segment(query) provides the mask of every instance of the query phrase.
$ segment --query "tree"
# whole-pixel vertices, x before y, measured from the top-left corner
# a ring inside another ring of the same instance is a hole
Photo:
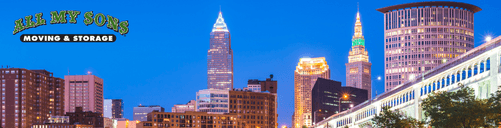
[[[377,126],[385,128],[420,128],[424,127],[424,123],[415,119],[414,118],[405,116],[397,112],[394,112],[390,110],[390,107],[386,106],[387,107],[383,107],[383,109],[380,114],[376,115],[372,120],[374,126]]]
[[[307,126],[303,125],[302,128],[307,128]]]
[[[431,126],[439,128],[447,128],[451,127],[460,128],[472,128],[476,127],[493,128],[501,122],[501,91],[497,91],[495,94],[491,94],[491,97],[488,99],[479,99],[475,97],[473,89],[465,86],[459,83],[460,89],[456,91],[448,92],[440,91],[442,92],[432,92],[429,97],[423,100],[422,107],[425,113],[425,117],[429,117],[429,121],[427,123]]]

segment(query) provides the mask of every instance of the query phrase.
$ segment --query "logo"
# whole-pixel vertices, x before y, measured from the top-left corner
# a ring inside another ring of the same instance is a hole
[[[19,39],[23,42],[113,42],[116,40],[116,36],[113,34],[22,34]],[[109,15],[105,15],[101,13],[94,14],[92,10],[83,14],[84,18],[83,23],[87,26],[94,24],[100,27],[106,26],[107,28],[124,36],[129,32],[128,28],[129,24],[127,20],[121,22],[119,19]],[[27,29],[34,28],[47,25],[46,20],[42,17],[44,13],[38,13],[34,15],[29,15],[24,17],[24,24],[23,21],[23,17],[15,21],[15,25],[13,35],[18,33]],[[67,24],[68,22],[71,24],[77,24],[76,18],[80,15],[80,11],[72,11],[54,11],[50,12],[51,17],[50,24]]]

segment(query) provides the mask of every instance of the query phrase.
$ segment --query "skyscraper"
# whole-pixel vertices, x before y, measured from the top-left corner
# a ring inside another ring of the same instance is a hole
[[[360,20],[360,15],[358,11],[357,13],[356,20],[354,30],[354,34],[352,38],[352,47],[349,53],[348,57],[349,61],[346,65],[346,86],[364,89],[368,91],[368,99],[372,98],[371,97],[371,65],[372,65],[369,61],[368,53],[365,48],[365,41],[364,37],[362,33],[362,26]]]
[[[301,58],[295,71],[294,82],[295,86],[294,87],[294,92],[295,110],[293,114],[293,119],[292,123],[294,128],[301,128],[303,125],[308,127],[312,126],[312,108],[311,104],[312,100],[311,98],[312,94],[312,89],[317,79],[317,78],[321,78],[330,79],[330,70],[324,57],[320,57],[318,58]]]
[[[0,113],[1,127],[6,128],[30,128],[32,124],[38,123],[42,123],[52,116],[60,116],[64,115],[64,96],[65,98],[64,89],[64,80],[60,78],[54,77],[52,73],[45,70],[29,70],[21,68],[2,68],[0,70],[1,79],[0,77],[1,91],[2,95],[0,95],[2,103],[2,110]]]
[[[443,63],[468,51],[474,47],[474,13],[482,10],[479,7],[469,4],[457,2],[418,2],[391,6],[378,9],[377,10],[384,13],[385,69],[385,91],[388,91],[414,77],[424,73]]]
[[[213,27],[212,31],[210,34],[210,49],[208,50],[207,71],[207,75],[208,75],[207,79],[208,89],[212,88],[215,89],[222,89],[229,90],[233,88],[233,53],[231,47],[231,42],[230,33],[220,11],[219,15],[217,20]]]
[[[335,114],[349,109],[352,107],[364,102],[368,100],[368,91],[364,89],[361,89],[353,87],[347,87],[349,86],[342,87],[340,82],[328,79],[318,78],[312,90],[312,100],[313,122],[317,123]]]
[[[124,118],[124,104],[122,99],[112,99],[112,112],[113,118]]]
[[[65,112],[75,112],[75,107],[82,107],[83,111],[90,111],[94,112],[103,113],[103,79],[100,78],[94,75],[65,75]]]

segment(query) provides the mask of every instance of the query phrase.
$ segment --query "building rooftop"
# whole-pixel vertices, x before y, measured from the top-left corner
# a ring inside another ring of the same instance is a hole
[[[466,9],[471,11],[475,13],[481,11],[482,9],[477,6],[470,4],[459,2],[440,1],[430,1],[426,2],[419,2],[403,4],[395,5],[377,9],[376,10],[382,13],[390,12],[391,11],[400,9],[411,8],[423,7],[430,6],[441,6],[456,7]]]

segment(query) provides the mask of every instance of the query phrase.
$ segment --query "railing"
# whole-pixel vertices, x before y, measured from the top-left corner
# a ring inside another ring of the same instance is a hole
[[[459,56],[444,64],[442,64],[429,71],[426,72],[413,79],[406,82],[405,83],[398,86],[394,89],[390,91],[382,93],[381,95],[377,96],[373,99],[369,100],[357,105],[354,107],[350,109],[331,116],[324,120],[317,123],[317,127],[319,124],[323,124],[328,121],[332,119],[341,117],[364,108],[372,104],[372,102],[379,101],[394,94],[410,87],[420,82],[425,79],[427,79],[445,71],[449,69],[462,63],[463,62],[475,57],[485,52],[493,49],[499,46],[501,46],[501,36],[498,37],[475,48]],[[492,65],[497,63],[491,62],[491,66]]]

